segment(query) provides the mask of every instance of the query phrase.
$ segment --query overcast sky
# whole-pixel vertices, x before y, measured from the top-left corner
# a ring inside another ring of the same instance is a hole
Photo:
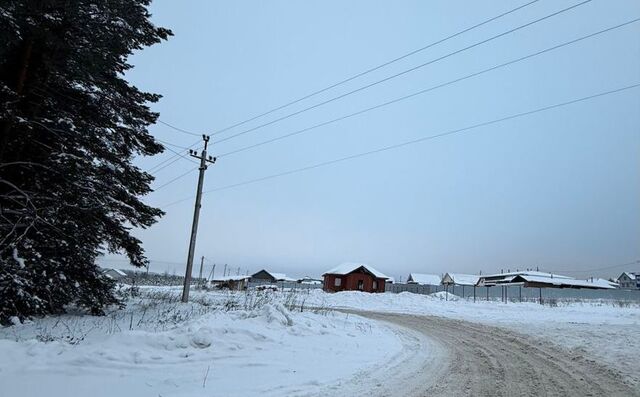
[[[363,261],[396,278],[415,272],[440,274],[445,272],[484,273],[532,267],[582,277],[593,275],[617,276],[623,270],[640,270],[640,265],[591,271],[640,259],[640,88],[634,89],[311,170],[204,195],[196,254],[218,264],[253,272],[263,268],[294,275],[317,275],[343,261]],[[284,1],[155,1],[151,8],[154,23],[172,29],[176,36],[131,58],[135,68],[127,77],[139,88],[165,96],[155,107],[162,120],[189,131],[212,133],[320,89],[502,13],[528,1]],[[640,22],[584,41],[339,122],[221,159],[206,172],[205,191],[451,130],[614,89],[640,83]],[[640,1],[595,1],[331,103],[221,143],[216,141],[429,61],[579,2],[542,0],[505,17],[316,96],[213,137],[212,154],[221,154],[301,129],[464,76],[639,17]],[[165,208],[168,214],[149,230],[137,232],[152,262],[151,270],[183,273],[193,210],[193,198]],[[148,203],[161,206],[195,194],[197,175],[195,171],[146,197]],[[187,147],[199,139],[158,124],[150,129],[157,138]],[[181,159],[157,173],[156,188],[196,166]],[[170,153],[137,162],[146,170],[174,154]],[[111,257],[106,263],[126,268],[127,264]]]

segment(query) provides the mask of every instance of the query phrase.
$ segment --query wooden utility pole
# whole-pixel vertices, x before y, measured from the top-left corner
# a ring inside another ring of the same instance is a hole
[[[209,275],[208,280],[213,280],[215,277],[215,270],[216,264],[214,263],[212,267],[212,269]]]
[[[184,303],[188,302],[192,271],[198,225],[204,176],[208,163],[214,164],[216,160],[213,156],[207,156],[207,148],[210,137],[203,134],[204,148],[199,156],[195,150],[190,150],[190,156],[200,160],[199,175],[192,227],[191,235],[190,239],[186,270],[182,298],[182,302]]]
[[[204,256],[202,256],[201,259],[199,274],[199,283],[202,283],[203,269],[204,260]]]

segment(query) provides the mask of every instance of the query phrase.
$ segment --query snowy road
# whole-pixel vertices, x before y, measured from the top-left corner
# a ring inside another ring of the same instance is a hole
[[[433,344],[427,353],[437,352],[437,359],[426,360],[425,365],[413,378],[413,396],[462,396],[541,396],[640,396],[640,392],[623,383],[618,373],[580,354],[575,354],[556,346],[551,346],[514,332],[500,328],[464,321],[432,316],[420,316],[405,314],[379,313],[359,311],[348,311],[364,317],[388,322],[421,333],[431,339]],[[424,386],[416,388],[422,381]],[[405,390],[401,395],[408,395]]]

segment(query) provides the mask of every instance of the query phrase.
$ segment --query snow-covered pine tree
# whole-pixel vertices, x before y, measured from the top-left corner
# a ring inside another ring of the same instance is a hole
[[[162,211],[143,204],[139,198],[149,192],[153,177],[131,164],[134,155],[155,155],[164,149],[146,130],[159,116],[150,110],[148,104],[158,101],[159,95],[142,92],[125,80],[123,74],[131,67],[126,60],[133,52],[167,39],[171,32],[150,23],[149,0],[3,0],[0,4],[0,322],[7,323],[14,316],[23,319],[30,316],[63,312],[67,304],[76,304],[98,315],[105,306],[116,302],[111,282],[103,277],[94,260],[103,250],[126,253],[133,265],[144,266],[147,260],[140,241],[130,234],[131,227],[149,227],[162,215]]]

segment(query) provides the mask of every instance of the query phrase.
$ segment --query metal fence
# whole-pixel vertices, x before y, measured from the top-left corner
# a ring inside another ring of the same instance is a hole
[[[640,303],[640,290],[609,289],[605,290],[581,289],[537,288],[531,288],[519,286],[510,286],[480,287],[453,285],[447,287],[442,285],[398,284],[386,284],[386,291],[395,293],[406,292],[421,294],[430,294],[447,290],[452,294],[465,299],[486,300],[500,300],[510,302],[534,302],[551,303],[558,301],[605,300],[609,301],[630,302]]]
[[[259,280],[255,280],[248,283],[248,287],[252,288],[265,285],[273,285],[277,286],[279,290],[288,289],[298,289],[302,290],[317,289],[322,289],[323,285],[321,284],[309,284],[299,283],[295,281],[285,281],[271,282]]]

